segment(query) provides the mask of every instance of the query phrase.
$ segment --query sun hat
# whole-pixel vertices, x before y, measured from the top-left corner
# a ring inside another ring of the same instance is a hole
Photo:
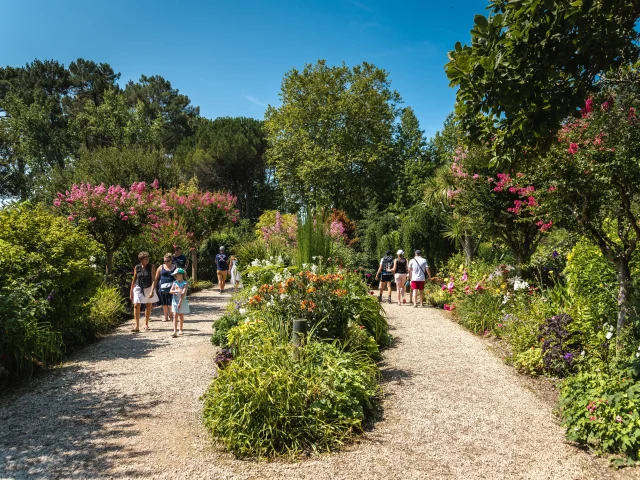
[[[404,251],[401,249],[397,251],[397,255],[404,255]]]
[[[222,251],[226,250],[225,249],[225,247],[224,246],[220,246],[219,250]]]
[[[185,270],[181,268],[177,268],[172,274],[174,277],[177,274],[182,274],[184,276],[186,274]]]

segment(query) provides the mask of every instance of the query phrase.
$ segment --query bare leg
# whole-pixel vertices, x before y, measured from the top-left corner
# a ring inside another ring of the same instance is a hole
[[[179,333],[181,336],[183,332],[184,320],[184,314],[179,314],[180,325],[179,326]]]
[[[162,308],[163,308],[164,320],[162,321],[168,321],[169,311],[169,306],[167,305],[163,305]]]
[[[149,323],[151,315],[152,309],[152,305],[151,303],[147,303],[146,305],[145,312],[145,328],[148,329],[149,327]]]
[[[177,335],[178,325],[178,313],[173,312],[173,334],[174,336]]]
[[[139,324],[140,316],[141,304],[134,304],[134,328],[135,330],[139,330]]]

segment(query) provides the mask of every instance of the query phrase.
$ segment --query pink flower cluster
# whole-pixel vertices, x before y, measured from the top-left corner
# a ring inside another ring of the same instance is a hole
[[[331,222],[330,229],[330,236],[336,239],[344,239],[346,238],[345,231],[345,227],[344,225],[341,221],[337,220],[333,220],[335,221]]]
[[[540,227],[540,231],[545,232],[551,229],[553,222],[551,221],[545,223],[543,220],[541,220],[537,222],[536,225]]]

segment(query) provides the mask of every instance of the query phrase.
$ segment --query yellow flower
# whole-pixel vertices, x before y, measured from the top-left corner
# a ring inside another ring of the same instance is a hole
[[[548,275],[551,275],[555,272],[552,270],[551,269],[548,273],[550,274]]]

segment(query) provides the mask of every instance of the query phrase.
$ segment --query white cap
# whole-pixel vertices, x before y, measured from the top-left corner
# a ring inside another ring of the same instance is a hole
[[[401,249],[397,251],[397,255],[404,255],[404,251]]]

